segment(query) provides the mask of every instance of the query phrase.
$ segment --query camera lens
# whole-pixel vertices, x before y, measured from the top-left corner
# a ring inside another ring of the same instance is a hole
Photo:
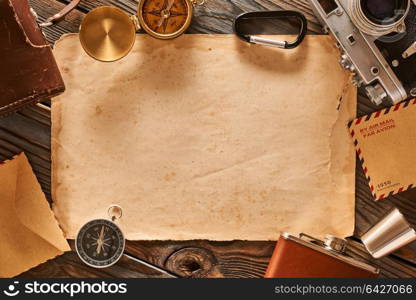
[[[366,17],[373,22],[377,24],[384,25],[388,25],[394,23],[402,18],[406,13],[409,2],[409,0],[360,0],[361,7]]]
[[[403,23],[408,14],[409,13],[412,1],[410,0],[346,0],[348,4],[348,10],[351,20],[359,30],[369,35],[379,37],[391,34],[395,35],[399,33],[402,34],[406,28]]]

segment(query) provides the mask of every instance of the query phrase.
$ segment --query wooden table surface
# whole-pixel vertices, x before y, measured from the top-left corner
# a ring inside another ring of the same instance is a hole
[[[137,262],[134,258],[139,258],[180,276],[191,277],[262,277],[276,243],[265,241],[244,241],[212,242],[199,240],[197,241],[127,241],[126,253],[132,257],[125,256],[115,265],[106,269],[93,269],[81,263],[75,252],[68,252],[23,274],[22,277],[167,277],[168,275]],[[44,105],[37,105],[0,120],[0,161],[5,160],[22,151],[26,153],[47,197],[51,202],[50,193],[51,182],[50,173],[51,168],[50,147],[50,109]],[[412,224],[416,224],[416,191],[412,190],[383,200],[377,203],[373,201],[361,167],[357,162],[356,181],[356,226],[354,236],[350,240],[349,255],[370,262],[380,268],[382,276],[391,277],[416,277],[416,250],[407,253],[414,258],[406,261],[395,256],[390,256],[379,260],[371,259],[359,242],[358,237],[370,228],[379,219],[394,206],[399,207]],[[321,28],[310,9],[306,0],[207,0],[204,5],[196,8],[189,33],[231,33],[233,18],[243,12],[257,10],[286,9],[296,9],[305,13],[309,21],[309,33],[321,33]],[[83,0],[77,10],[73,11],[60,23],[44,30],[49,42],[53,43],[64,33],[77,32],[81,21],[88,11],[103,4],[116,6],[131,14],[135,12],[138,0]],[[28,0],[42,21],[62,8],[70,0]],[[360,93],[358,108],[358,115],[364,115],[377,109]],[[293,28],[283,22],[279,27],[280,33],[290,33]]]

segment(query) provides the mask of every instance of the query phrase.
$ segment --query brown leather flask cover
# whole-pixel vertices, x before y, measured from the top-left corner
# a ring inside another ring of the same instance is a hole
[[[266,272],[265,278],[366,278],[377,277],[378,273],[354,265],[330,255],[322,247],[322,252],[314,249],[287,237],[281,236],[279,239]]]
[[[52,53],[52,49],[47,43],[31,11],[27,0],[0,0],[0,110],[0,116],[14,111],[26,105],[38,102],[54,96],[64,91],[65,87],[57,65]]]

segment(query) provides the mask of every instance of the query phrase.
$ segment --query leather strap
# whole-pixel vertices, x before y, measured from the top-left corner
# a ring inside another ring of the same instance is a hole
[[[41,27],[45,27],[50,26],[60,21],[79,4],[81,0],[73,0],[67,5],[59,12],[45,20],[46,21],[40,24]]]

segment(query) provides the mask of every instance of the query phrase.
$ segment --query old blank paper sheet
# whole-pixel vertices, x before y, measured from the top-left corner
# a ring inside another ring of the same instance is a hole
[[[354,224],[354,178],[355,156],[346,125],[355,115],[356,91],[349,83],[349,74],[338,65],[339,54],[329,36],[308,36],[299,49],[283,50],[247,44],[230,35],[185,35],[171,41],[161,41],[146,35],[138,35],[132,52],[122,60],[112,63],[97,62],[85,54],[76,35],[67,35],[56,44],[55,54],[68,90],[53,101],[53,190],[54,210],[67,237],[73,238],[84,223],[92,219],[107,217],[107,209],[112,203],[123,207],[123,217],[119,223],[128,239],[157,240],[207,239],[214,240],[276,240],[282,231],[294,233],[304,232],[320,237],[327,233],[342,236],[352,235]]]

